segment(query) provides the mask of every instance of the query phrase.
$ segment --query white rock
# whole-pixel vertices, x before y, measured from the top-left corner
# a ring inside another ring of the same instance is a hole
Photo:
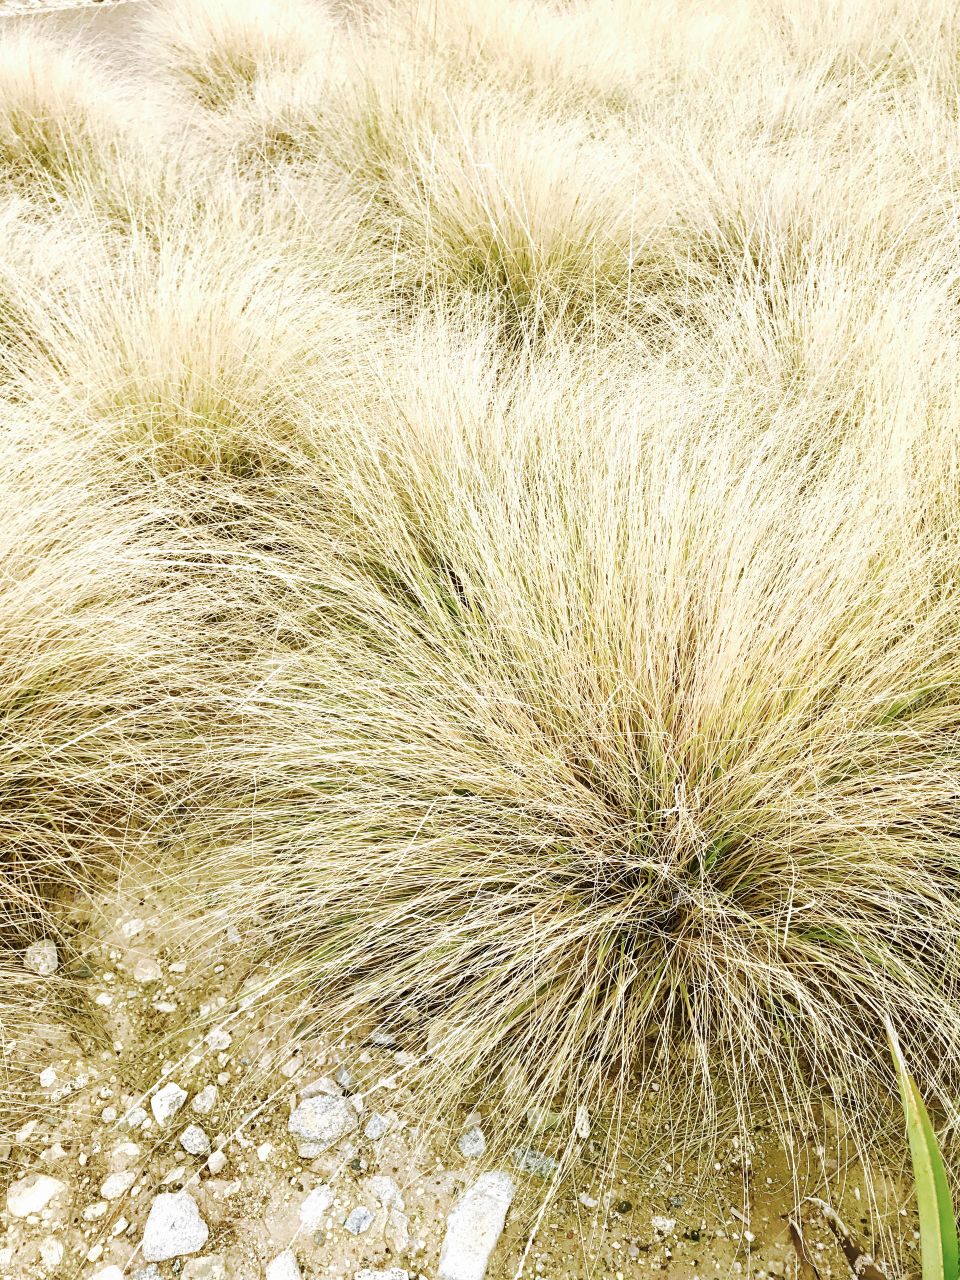
[[[301,1204],[299,1210],[300,1221],[305,1230],[312,1233],[322,1226],[325,1217],[335,1198],[332,1189],[324,1183],[310,1191]]]
[[[184,1129],[179,1138],[180,1144],[187,1153],[197,1156],[210,1154],[211,1146],[209,1138],[201,1126],[192,1123]]]
[[[441,1280],[483,1280],[490,1257],[504,1227],[507,1213],[517,1190],[513,1181],[505,1172],[492,1172],[483,1175],[468,1187],[449,1215],[441,1252],[439,1273]]]
[[[146,1267],[139,1269],[134,1275],[132,1280],[161,1280],[161,1276],[158,1268],[153,1263]]]
[[[220,1175],[227,1163],[227,1158],[225,1152],[218,1150],[211,1153],[207,1161],[207,1167],[214,1176]]]
[[[392,1268],[384,1270],[373,1270],[365,1268],[355,1273],[355,1280],[410,1280],[410,1274],[407,1270],[399,1268]]]
[[[203,1115],[210,1114],[216,1105],[218,1096],[218,1091],[216,1085],[208,1084],[196,1094],[191,1103],[191,1108],[197,1113]]]
[[[267,1264],[265,1274],[266,1280],[302,1280],[302,1273],[292,1250],[286,1249]]]
[[[29,945],[24,952],[24,966],[31,972],[44,977],[52,975],[59,966],[59,957],[56,945],[51,939],[43,939]]]
[[[227,1280],[225,1260],[221,1255],[209,1255],[192,1259],[185,1264],[180,1276],[180,1280]]]
[[[188,1095],[179,1085],[171,1081],[156,1092],[151,1099],[151,1108],[156,1121],[162,1125],[168,1123],[184,1104]]]
[[[388,1208],[395,1207],[403,1211],[404,1204],[399,1187],[395,1180],[383,1175],[375,1175],[365,1180],[364,1186],[381,1206]]]
[[[82,1212],[82,1216],[85,1221],[96,1221],[103,1217],[107,1212],[109,1207],[106,1202],[101,1200],[86,1207]]]
[[[118,1265],[112,1264],[99,1270],[91,1277],[91,1280],[124,1280],[123,1272]]]
[[[125,1169],[128,1164],[139,1157],[141,1149],[137,1143],[127,1140],[123,1140],[115,1145],[109,1154],[108,1158],[109,1166],[113,1172]]]
[[[163,976],[161,967],[154,957],[143,957],[136,961],[133,972],[134,979],[140,984],[151,984],[161,981]]]
[[[128,1109],[126,1113],[121,1117],[120,1123],[129,1128],[142,1129],[149,1121],[149,1117],[144,1108],[139,1105],[134,1105]]]
[[[40,1212],[54,1199],[66,1191],[66,1184],[58,1179],[42,1174],[31,1174],[11,1183],[7,1189],[6,1198],[7,1209],[13,1217],[23,1217]]]
[[[351,1234],[358,1235],[365,1233],[373,1223],[375,1215],[367,1208],[363,1206],[358,1206],[349,1213],[343,1223],[345,1230]]]
[[[187,1192],[182,1191],[175,1193],[160,1193],[153,1200],[144,1230],[142,1244],[143,1257],[149,1262],[158,1262],[199,1252],[208,1239],[209,1231],[192,1196]]]
[[[654,1215],[650,1221],[655,1231],[664,1236],[671,1234],[674,1230],[676,1226],[676,1219],[658,1215]]]
[[[229,1047],[232,1041],[232,1036],[225,1028],[217,1027],[208,1032],[205,1037],[205,1041],[208,1047],[215,1052],[224,1051]]]
[[[298,1153],[303,1158],[314,1158],[336,1144],[343,1137],[357,1128],[356,1112],[345,1099],[338,1097],[320,1096],[307,1099],[300,1104],[290,1116],[288,1128],[295,1141]]]
[[[591,1129],[590,1117],[588,1109],[583,1105],[579,1105],[576,1109],[574,1124],[574,1131],[576,1136],[584,1141],[590,1137]]]
[[[372,1141],[376,1141],[383,1137],[389,1129],[390,1125],[390,1121],[388,1117],[378,1112],[374,1112],[368,1120],[364,1130],[365,1137]]]
[[[46,1269],[53,1270],[61,1264],[64,1254],[64,1244],[53,1235],[42,1239],[39,1248],[41,1260]]]
[[[39,1083],[45,1089],[53,1087],[57,1080],[57,1074],[55,1068],[51,1067],[46,1068],[39,1073]]]
[[[135,917],[124,922],[120,927],[121,933],[125,939],[131,939],[141,933],[144,927],[144,922],[140,917]]]
[[[136,1179],[136,1174],[132,1171],[121,1171],[112,1173],[106,1177],[101,1185],[100,1193],[104,1200],[111,1201],[119,1199],[126,1194]]]
[[[483,1132],[477,1125],[463,1132],[457,1144],[461,1153],[468,1158],[478,1158],[486,1152],[486,1142]]]

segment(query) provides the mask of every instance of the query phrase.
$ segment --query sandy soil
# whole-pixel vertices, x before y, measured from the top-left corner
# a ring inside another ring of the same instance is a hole
[[[292,1033],[284,1011],[251,993],[269,982],[269,968],[249,973],[244,943],[227,925],[218,941],[175,934],[160,904],[120,894],[73,914],[60,938],[65,1026],[37,1069],[47,1107],[22,1127],[0,1164],[0,1190],[25,1175],[40,1172],[64,1182],[66,1190],[39,1214],[9,1220],[0,1241],[1,1280],[35,1277],[93,1277],[112,1264],[131,1277],[141,1269],[140,1242],[148,1210],[157,1192],[190,1189],[211,1232],[201,1257],[220,1256],[229,1280],[259,1280],[270,1258],[292,1245],[305,1277],[354,1277],[363,1267],[401,1267],[412,1277],[434,1280],[448,1212],[482,1165],[461,1155],[455,1141],[468,1120],[494,1126],[496,1116],[463,1114],[444,1118],[437,1133],[424,1133],[431,1105],[404,1085],[404,1050],[363,1039],[330,1041]],[[534,1176],[510,1170],[520,1189],[487,1275],[494,1280],[520,1275],[548,1280],[626,1280],[658,1273],[668,1280],[716,1276],[781,1277],[803,1275],[785,1218],[798,1212],[784,1153],[762,1140],[750,1156],[731,1143],[708,1196],[692,1194],[668,1150],[656,1170],[624,1171],[614,1185],[597,1186],[587,1157],[538,1222],[545,1184]],[[313,1161],[298,1158],[286,1124],[304,1086],[336,1072],[359,1115],[358,1128],[331,1151]],[[851,1274],[832,1234],[807,1206],[806,1247],[822,1279]],[[855,1170],[837,1171],[834,1204],[852,1230],[867,1231],[867,1186]],[[165,1126],[151,1115],[151,1095],[173,1080],[190,1098]],[[888,1179],[878,1191],[909,1236],[909,1189]],[[323,1184],[334,1194],[319,1226],[302,1223],[299,1210],[309,1192]],[[188,1124],[199,1123],[223,1161],[185,1152],[178,1139]],[[361,1205],[375,1214],[369,1230],[354,1236],[342,1224]],[[203,1276],[184,1259],[160,1264],[155,1276]],[[403,1205],[389,1212],[378,1202],[384,1176],[395,1183]],[[213,1108],[200,1115],[192,1101],[214,1085]]]

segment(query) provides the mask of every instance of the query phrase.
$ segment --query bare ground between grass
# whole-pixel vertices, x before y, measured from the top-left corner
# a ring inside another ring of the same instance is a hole
[[[403,1051],[368,1040],[321,1041],[292,1031],[288,1009],[265,1002],[250,1008],[245,994],[269,980],[269,970],[249,971],[246,945],[230,928],[207,946],[174,925],[163,903],[123,891],[66,916],[62,943],[65,1019],[42,1064],[43,1112],[25,1123],[1,1154],[3,1186],[36,1172],[59,1179],[67,1189],[38,1214],[9,1220],[0,1242],[0,1275],[6,1280],[45,1276],[87,1280],[113,1264],[132,1277],[144,1266],[139,1247],[146,1215],[156,1193],[189,1189],[211,1231],[201,1256],[222,1256],[228,1280],[259,1280],[271,1258],[292,1246],[305,1277],[353,1277],[364,1268],[401,1267],[412,1277],[434,1280],[448,1213],[480,1169],[455,1146],[467,1119],[495,1125],[495,1115],[476,1114],[472,1099],[428,1133],[432,1102],[404,1085]],[[588,1143],[585,1158],[540,1217],[544,1182],[513,1170],[519,1192],[487,1274],[491,1280],[520,1276],[556,1280],[624,1280],[657,1274],[669,1280],[716,1276],[811,1277],[802,1270],[787,1222],[799,1211],[788,1154],[760,1134],[752,1152],[730,1143],[707,1193],[694,1191],[666,1148],[646,1170],[624,1168],[616,1182],[598,1185]],[[286,1125],[300,1089],[318,1077],[341,1073],[360,1116],[356,1132],[315,1161],[298,1159]],[[823,1160],[834,1185],[821,1188],[852,1228],[869,1239],[868,1190],[861,1170],[841,1167],[827,1152]],[[850,1274],[838,1245],[816,1213],[800,1205],[808,1254],[822,1280]],[[912,1236],[910,1187],[878,1172],[872,1190],[888,1209],[888,1230]],[[198,1122],[225,1159],[221,1170],[183,1150],[178,1137],[190,1122]],[[150,1095],[173,1080],[190,1096],[167,1127],[150,1116]],[[403,1200],[402,1222],[386,1220],[370,1190],[376,1177],[393,1179]],[[307,1229],[298,1213],[309,1191],[329,1185],[334,1197],[319,1228]],[[376,1215],[368,1232],[353,1236],[342,1226],[350,1211],[364,1205]],[[110,1173],[129,1173],[125,1193],[109,1200],[100,1192]],[[213,1110],[198,1114],[191,1101],[212,1085],[217,1092]],[[158,1265],[163,1280],[191,1272],[184,1258]],[[388,1117],[387,1134],[371,1140],[364,1131],[373,1115]],[[147,1115],[131,1124],[126,1117],[141,1104]]]

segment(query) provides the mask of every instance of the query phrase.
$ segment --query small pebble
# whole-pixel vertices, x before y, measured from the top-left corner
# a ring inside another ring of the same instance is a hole
[[[206,1133],[201,1126],[191,1123],[182,1132],[179,1139],[181,1147],[191,1155],[200,1156],[205,1156],[209,1154],[211,1149],[210,1141]]]
[[[483,1132],[477,1125],[463,1132],[458,1141],[458,1148],[463,1156],[467,1158],[479,1158],[486,1152],[486,1142]]]
[[[333,1202],[334,1196],[333,1191],[326,1184],[321,1184],[310,1191],[300,1206],[299,1211],[300,1222],[306,1231],[311,1232],[315,1231],[321,1227],[327,1212]]]
[[[51,939],[42,939],[29,945],[25,950],[23,962],[26,969],[33,973],[43,977],[51,976],[59,966],[59,957],[56,945]]]
[[[222,1151],[218,1150],[211,1153],[207,1161],[207,1167],[214,1176],[220,1175],[227,1163],[227,1159],[226,1154]]]
[[[345,1230],[354,1235],[360,1235],[367,1231],[372,1224],[375,1216],[367,1207],[359,1206],[350,1212],[343,1223]]]
[[[545,1180],[552,1178],[559,1168],[559,1162],[554,1158],[539,1152],[532,1148],[520,1146],[514,1149],[512,1155],[517,1168],[524,1172]]]
[[[387,1116],[375,1111],[368,1120],[364,1130],[364,1134],[367,1139],[374,1141],[378,1140],[386,1134],[390,1126],[390,1122]]]
[[[48,1270],[52,1270],[59,1266],[64,1256],[64,1244],[52,1235],[42,1240],[39,1247],[40,1256],[43,1264]]]
[[[265,1274],[266,1280],[302,1280],[302,1273],[292,1250],[288,1248],[275,1257],[267,1264]]]
[[[151,1108],[156,1121],[162,1125],[170,1121],[183,1105],[188,1095],[180,1086],[171,1081],[155,1093],[151,1099]]]
[[[590,1117],[589,1112],[585,1106],[579,1105],[576,1110],[574,1122],[574,1131],[576,1136],[585,1142],[590,1137],[591,1129]]]
[[[209,1229],[201,1216],[195,1200],[188,1192],[182,1191],[175,1193],[160,1193],[153,1200],[144,1230],[142,1242],[142,1255],[149,1262],[159,1262],[199,1252],[205,1244],[209,1235]]]
[[[139,1105],[133,1105],[124,1115],[121,1120],[122,1124],[129,1128],[139,1129],[149,1122],[149,1117],[144,1108]]]
[[[218,1091],[216,1085],[208,1084],[196,1094],[191,1103],[191,1108],[198,1114],[205,1115],[212,1112],[217,1103]]]
[[[288,1124],[289,1131],[294,1138],[298,1153],[303,1158],[314,1158],[324,1152],[357,1127],[356,1113],[345,1099],[321,1096],[305,1100],[291,1114]]]
[[[145,985],[161,981],[163,976],[162,970],[156,959],[151,957],[144,957],[137,960],[133,970],[133,977],[137,982]]]
[[[7,1189],[6,1196],[7,1209],[11,1216],[20,1218],[41,1212],[51,1201],[64,1193],[67,1189],[66,1184],[58,1179],[42,1174],[31,1174],[12,1182]]]

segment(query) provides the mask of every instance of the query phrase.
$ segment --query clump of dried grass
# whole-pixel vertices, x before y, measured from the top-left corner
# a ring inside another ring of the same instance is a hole
[[[952,1121],[960,1028],[958,874],[957,390],[954,24],[939,6],[927,27],[891,1],[881,40],[849,8],[791,20],[773,4],[741,5],[726,24],[671,6],[663,49],[630,5],[442,5],[424,21],[399,4],[340,19],[312,6],[174,6],[147,27],[145,60],[160,69],[145,111],[177,100],[192,143],[160,151],[147,183],[128,191],[98,114],[61,92],[17,173],[16,225],[69,230],[80,247],[73,267],[20,237],[0,276],[3,470],[17,517],[4,530],[0,698],[10,726],[2,909],[124,857],[128,815],[160,845],[184,908],[266,918],[290,988],[307,987],[327,1026],[390,1023],[441,1101],[477,1088],[498,1099],[503,1144],[515,1140],[531,1107],[558,1111],[557,1153],[571,1155],[579,1106],[606,1117],[611,1148],[641,1139],[649,1085],[702,1152],[723,1115],[806,1131],[825,1097],[838,1101],[865,1144],[884,1121],[883,1017],[892,1018],[915,1077]],[[40,109],[22,86],[7,93],[4,118],[30,121]]]

